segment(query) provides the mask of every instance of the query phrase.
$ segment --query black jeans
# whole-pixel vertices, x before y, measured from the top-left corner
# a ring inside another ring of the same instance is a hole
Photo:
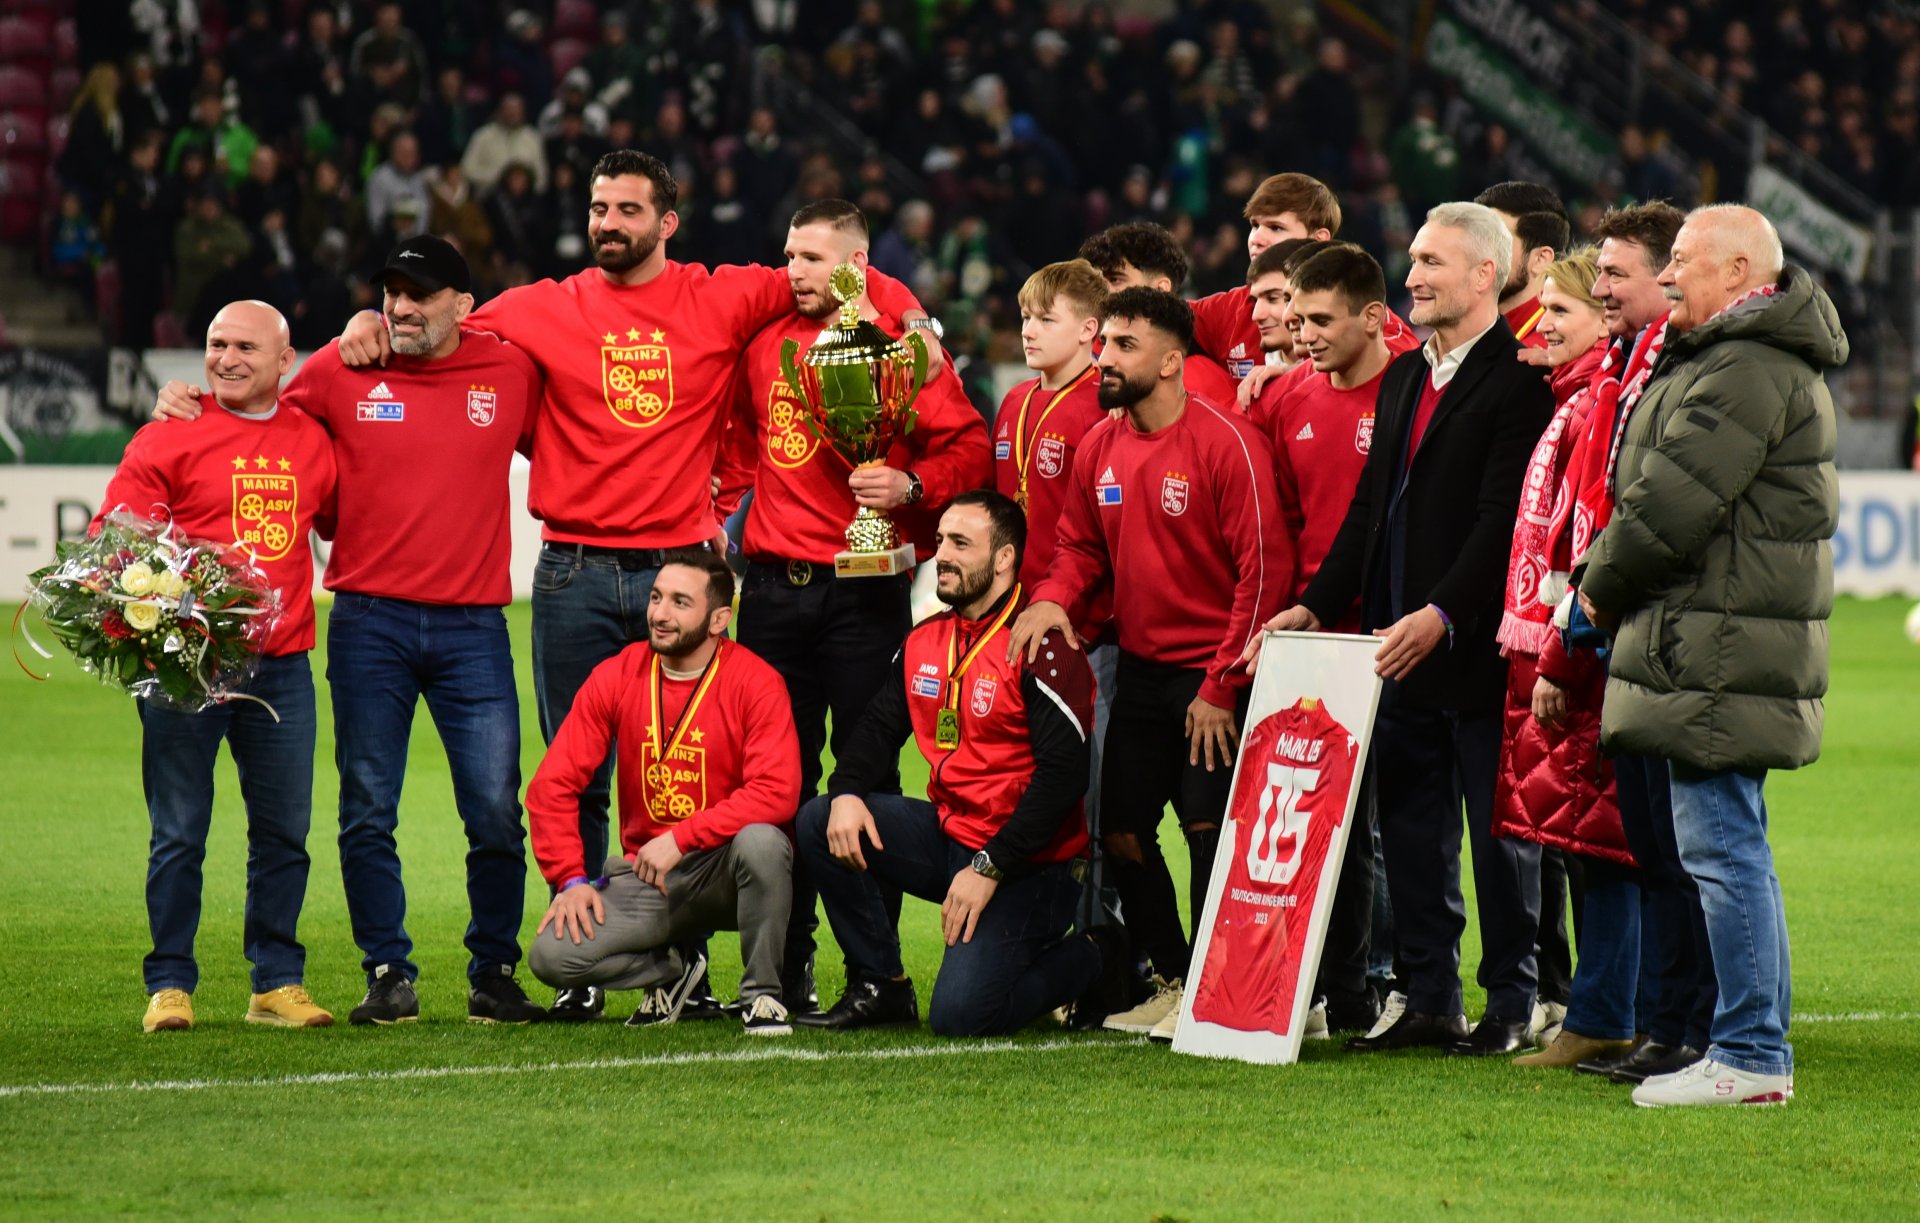
[[[982,1036],[1014,1032],[1048,1012],[1076,999],[1091,986],[1100,969],[1100,954],[1091,939],[1070,932],[1081,889],[1068,863],[1055,863],[1003,880],[978,918],[972,938],[946,949],[929,1007],[929,1025],[937,1035]],[[817,797],[802,807],[796,830],[801,855],[810,865],[835,935],[847,957],[850,980],[885,981],[904,974],[893,919],[903,892],[937,904],[943,902],[955,875],[969,867],[974,851],[944,835],[932,803],[897,795],[875,794],[866,797],[884,850],[863,838],[864,873],[847,867],[831,856],[827,840],[830,799]]]
[[[911,574],[836,580],[831,564],[812,564],[803,569],[787,562],[749,561],[742,583],[736,639],[773,666],[787,684],[800,745],[802,804],[817,794],[823,776],[822,751],[828,744],[831,712],[831,742],[836,756],[891,671],[891,662],[911,626]],[[783,982],[796,987],[815,948],[816,890],[803,857],[795,859],[791,916],[782,970]],[[899,793],[898,769],[882,785],[883,792]],[[805,574],[807,582],[796,586],[791,579]],[[805,999],[794,997],[788,1001],[802,1006]]]
[[[1704,1051],[1708,1045],[1718,989],[1698,886],[1681,864],[1675,836],[1669,772],[1667,761],[1623,753],[1614,759],[1619,807],[1628,844],[1642,868],[1641,956],[1643,991],[1650,994],[1640,1008],[1649,1037],[1664,1045],[1685,1045]]]
[[[1167,804],[1172,804],[1190,848],[1190,918],[1196,926],[1202,916],[1215,848],[1230,796],[1233,766],[1218,762],[1213,770],[1189,764],[1190,741],[1185,728],[1186,712],[1205,678],[1204,670],[1156,663],[1122,651],[1119,658],[1103,768],[1101,822],[1103,835],[1130,834],[1137,837],[1142,859],[1136,862],[1109,851],[1105,859],[1122,905],[1122,915],[1135,948],[1145,953],[1157,973],[1166,980],[1185,979],[1191,955],[1191,937],[1181,926],[1173,881],[1159,844],[1158,831]],[[1241,689],[1235,709],[1236,723],[1244,728],[1248,691]]]
[[[1397,701],[1397,685],[1389,682],[1383,690],[1371,748],[1376,762],[1377,802],[1402,973],[1410,1011],[1448,1015],[1463,1011],[1459,972],[1460,940],[1467,923],[1459,878],[1463,799],[1471,847],[1482,948],[1478,981],[1487,991],[1487,1017],[1508,1023],[1529,1020],[1536,988],[1535,939],[1539,922],[1539,845],[1491,836],[1491,819],[1501,737],[1499,714],[1474,715],[1406,708]]]

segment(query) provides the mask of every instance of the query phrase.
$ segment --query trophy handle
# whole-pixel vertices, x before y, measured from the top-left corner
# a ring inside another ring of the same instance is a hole
[[[786,383],[807,410],[806,419],[810,424],[813,414],[819,410],[809,399],[795,359],[800,350],[800,346],[797,341],[789,338],[782,343],[780,358],[781,370]]]
[[[927,368],[930,359],[924,337],[917,330],[909,329],[901,339],[912,356],[912,384],[903,406],[902,434],[910,433],[917,422],[917,414],[912,407],[925,383]]]

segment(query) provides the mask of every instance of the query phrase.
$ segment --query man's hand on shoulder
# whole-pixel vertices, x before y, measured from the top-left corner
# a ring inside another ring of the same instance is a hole
[[[202,412],[201,396],[205,393],[200,387],[177,380],[170,380],[160,389],[152,415],[152,420],[163,422],[171,419],[188,420],[198,419]]]
[[[1011,662],[1024,651],[1029,664],[1039,656],[1043,638],[1050,632],[1056,632],[1071,649],[1080,650],[1080,642],[1074,632],[1065,608],[1053,601],[1041,601],[1031,605],[1015,620],[1010,633],[1006,660]]]
[[[583,939],[595,939],[595,927],[605,922],[605,908],[599,889],[590,882],[581,882],[556,893],[536,931],[536,938],[552,927],[556,940],[567,936],[577,946]]]
[[[1287,371],[1281,367],[1262,364],[1254,367],[1238,385],[1236,397],[1239,408],[1244,415],[1269,381]]]
[[[356,313],[349,321],[339,337],[338,349],[342,362],[349,367],[362,367],[374,364],[385,366],[391,353],[390,337],[383,318],[377,311],[363,310]]]

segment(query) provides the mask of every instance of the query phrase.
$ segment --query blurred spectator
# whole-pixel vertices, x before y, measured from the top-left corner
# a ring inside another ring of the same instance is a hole
[[[118,106],[128,147],[145,132],[157,130],[164,131],[172,125],[173,108],[168,105],[159,88],[150,55],[140,53],[128,57],[126,64],[126,78],[119,93]]]
[[[523,108],[541,109],[553,94],[553,74],[548,52],[545,25],[541,17],[528,9],[518,9],[507,15],[506,24],[507,37],[497,42],[495,50],[496,92],[515,92],[521,97]],[[466,171],[477,187],[482,187],[470,164]]]
[[[658,81],[662,78],[662,64],[649,65],[647,53],[629,38],[627,14],[617,8],[602,14],[600,40],[583,60],[581,66],[587,72],[594,98],[609,113],[630,109],[630,113],[651,114],[658,107]]]
[[[507,166],[500,177],[499,188],[486,199],[486,211],[494,239],[493,260],[503,287],[526,283],[534,278],[535,269],[544,267],[548,252],[553,249],[554,229],[550,211],[542,195],[536,191],[532,169],[525,164],[516,162]]]
[[[578,110],[568,110],[559,117],[556,132],[544,142],[544,155],[550,174],[556,174],[563,163],[573,168],[575,182],[585,182],[597,160],[613,147],[603,138],[588,131],[584,116]]]
[[[867,43],[886,56],[893,70],[903,71],[910,70],[915,66],[912,48],[901,33],[888,20],[881,0],[860,0],[853,22],[838,33],[834,46],[853,47],[861,43]]]
[[[259,143],[258,137],[243,123],[229,113],[218,87],[205,87],[196,95],[192,121],[175,134],[167,156],[167,168],[170,173],[177,169],[187,148],[197,148],[206,153],[217,175],[229,186],[244,175],[252,153]]]
[[[300,301],[289,318],[292,341],[297,348],[308,351],[323,346],[336,337],[355,307],[354,295],[346,277],[349,261],[344,238],[338,232],[329,230],[317,246],[311,247],[312,254]]]
[[[1337,189],[1347,185],[1349,160],[1361,138],[1361,112],[1359,91],[1353,80],[1348,50],[1343,40],[1326,38],[1317,49],[1314,69],[1302,78],[1293,93],[1292,104],[1308,119],[1302,130],[1309,140],[1307,165],[1291,167],[1318,178]]]
[[[487,194],[502,177],[507,166],[517,163],[528,168],[534,176],[534,189],[545,189],[548,169],[540,133],[527,122],[525,100],[518,94],[509,92],[501,96],[492,120],[475,132],[461,160],[463,170],[476,191]]]
[[[912,111],[896,118],[892,146],[894,152],[908,165],[922,174],[933,176],[955,172],[964,162],[964,138],[957,120],[948,110],[941,90],[929,87],[919,91]]]
[[[56,166],[67,190],[78,195],[84,213],[92,214],[105,199],[124,146],[124,129],[118,103],[119,73],[111,63],[95,64],[86,75],[69,109],[70,125],[67,143]],[[62,219],[66,216],[63,200]]]
[[[731,165],[723,164],[715,170],[709,190],[701,204],[695,235],[700,258],[712,265],[749,263],[757,261],[764,253],[754,213],[741,193],[738,174]]]
[[[263,145],[255,149],[249,161],[247,176],[234,191],[234,212],[237,218],[250,228],[257,229],[267,213],[277,211],[285,218],[297,213],[298,199],[291,175],[281,169],[279,155],[272,146]]]
[[[1679,176],[1669,161],[1652,150],[1645,134],[1638,125],[1630,124],[1622,129],[1619,142],[1620,188],[1629,198],[1642,201],[1677,199],[1681,190]]]
[[[1437,104],[1432,95],[1422,92],[1412,96],[1410,117],[1391,137],[1386,150],[1393,181],[1413,215],[1422,217],[1435,205],[1460,198],[1461,176],[1460,158],[1450,135],[1439,126]]]
[[[388,146],[388,156],[368,178],[365,195],[369,228],[377,232],[385,228],[388,216],[404,201],[410,204],[413,217],[424,217],[429,208],[428,189],[429,171],[422,165],[417,138],[409,131],[402,130],[394,135]]]
[[[591,98],[592,77],[586,68],[577,66],[569,71],[563,79],[557,96],[544,108],[539,117],[538,128],[542,137],[550,139],[558,134],[563,116],[572,114],[580,117],[587,132],[596,137],[604,136],[608,122],[607,108]]]
[[[729,83],[744,60],[747,43],[744,29],[738,17],[723,9],[718,0],[692,0],[680,31],[682,75],[687,91],[686,108],[693,127],[707,139],[731,130],[739,121],[738,98]]]
[[[341,249],[343,266],[349,265],[357,255],[367,230],[365,209],[352,184],[334,160],[324,159],[314,163],[309,184],[296,215],[295,233],[302,249],[315,250],[328,241],[337,241]]]
[[[587,171],[580,171],[570,162],[561,161],[552,165],[552,182],[547,193],[546,212],[552,231],[551,252],[543,273],[559,280],[585,267],[589,260],[589,243],[586,230],[590,206]]]
[[[409,109],[418,102],[427,73],[427,60],[419,39],[403,23],[403,8],[396,0],[383,0],[375,8],[371,26],[353,42],[348,67],[350,76],[377,101],[393,101]]]
[[[75,288],[89,306],[94,302],[95,272],[106,251],[97,228],[78,192],[68,191],[62,194],[58,213],[49,238],[49,269],[54,279]]]
[[[934,241],[934,209],[926,200],[908,200],[900,207],[893,225],[882,233],[872,246],[870,258],[871,265],[908,285],[924,301],[935,300],[940,284],[939,266]]]
[[[426,222],[426,230],[455,244],[466,257],[470,265],[486,263],[490,257],[492,241],[491,225],[458,164],[449,164],[432,173],[429,180],[429,209]]]
[[[446,66],[436,73],[433,93],[421,104],[413,129],[420,142],[423,159],[433,165],[446,165],[460,160],[481,124],[481,113],[466,97],[467,84],[464,71],[459,66]]]
[[[243,225],[227,213],[221,192],[211,185],[200,191],[176,229],[173,246],[175,251],[174,308],[186,326],[189,336],[202,334],[215,309],[202,307],[206,288],[220,272],[250,255],[254,243]]]
[[[125,9],[126,17],[143,50],[150,56],[166,88],[177,89],[191,80],[200,56],[201,24],[196,0],[133,0]]]
[[[774,112],[765,106],[752,110],[735,159],[742,194],[749,207],[762,214],[775,203],[792,183],[798,158],[781,136]]]
[[[293,101],[286,87],[291,58],[266,0],[249,0],[241,27],[231,34],[221,52],[225,70],[236,91],[241,114],[247,116],[252,126],[271,141],[288,130],[296,118]]]
[[[289,58],[288,80],[296,99],[301,124],[308,129],[321,127],[343,136],[359,125],[354,122],[355,115],[365,115],[366,110],[347,94],[346,46],[339,33],[336,12],[323,4],[312,7],[307,13],[304,36],[295,45]]]
[[[683,199],[688,195],[691,187],[697,182],[702,162],[699,143],[687,129],[687,109],[671,97],[661,107],[655,117],[652,131],[643,138],[643,147],[667,165],[680,186]],[[784,233],[784,220],[779,228]]]
[[[260,277],[260,296],[290,318],[296,309],[304,286],[300,273],[300,260],[289,232],[287,213],[275,206],[259,219],[254,246],[250,256],[254,269]]]
[[[162,189],[160,167],[163,133],[151,129],[132,140],[126,165],[117,173],[101,220],[110,252],[120,272],[121,289],[119,341],[140,349],[152,345],[152,321],[162,308],[177,215]]]

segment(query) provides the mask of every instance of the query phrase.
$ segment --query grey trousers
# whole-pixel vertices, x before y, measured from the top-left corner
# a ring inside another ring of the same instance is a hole
[[[605,866],[607,882],[601,893],[606,915],[593,937],[578,944],[551,927],[531,941],[527,963],[536,977],[556,989],[596,985],[609,989],[649,989],[674,981],[685,968],[679,946],[701,942],[719,930],[739,930],[743,957],[741,999],[780,994],[779,969],[788,925],[792,891],[792,845],[784,831],[773,825],[751,824],[720,849],[687,853],[667,877],[665,894],[637,878],[625,857],[609,856]]]

